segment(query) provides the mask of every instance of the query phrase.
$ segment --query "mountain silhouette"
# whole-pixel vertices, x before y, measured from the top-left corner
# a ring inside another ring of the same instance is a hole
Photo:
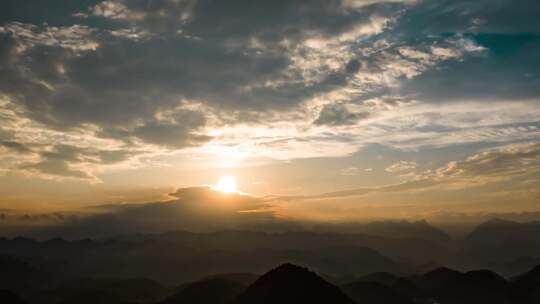
[[[504,264],[503,268],[501,272],[508,277],[514,277],[523,273],[527,272],[532,269],[537,265],[540,265],[540,256],[536,257],[526,256],[512,261]]]
[[[510,286],[510,292],[513,299],[515,299],[516,303],[523,304],[527,304],[540,303],[540,264],[533,269],[521,275],[511,279]]]
[[[339,233],[352,233],[361,234],[384,237],[401,238],[410,238],[421,239],[434,242],[445,243],[451,240],[450,236],[442,230],[432,226],[426,221],[373,221],[375,222],[363,223],[322,224],[315,225],[313,229],[316,231],[331,231]]]
[[[40,289],[49,287],[54,281],[51,276],[30,264],[26,261],[17,257],[5,256],[0,256],[0,288],[13,291],[19,294],[33,292]]]
[[[389,238],[351,233],[291,232],[269,233],[231,230],[211,233],[196,233],[177,231],[160,234],[137,234],[97,240],[70,240],[57,238],[46,241],[36,241],[22,237],[12,239],[0,238],[0,288],[14,294],[2,294],[33,304],[134,303],[143,304],[210,303],[214,304],[275,303],[346,303],[408,303],[473,304],[486,302],[492,304],[540,304],[540,267],[532,268],[539,263],[540,254],[533,250],[539,242],[538,222],[522,223],[499,220],[492,220],[479,226],[461,243],[455,239],[450,245],[413,238]],[[514,276],[508,280],[496,273],[509,274],[499,270],[506,266]],[[461,269],[491,269],[463,272],[442,266],[449,265]],[[261,276],[255,274],[264,273],[277,265],[282,265]]]
[[[361,277],[354,281],[357,282],[373,282],[378,283],[384,285],[391,286],[396,283],[396,282],[399,278],[399,277],[391,273],[387,272],[378,272],[370,274]]]
[[[420,276],[415,276],[411,277],[412,282],[413,282],[422,289],[429,292],[435,292],[447,285],[460,280],[464,277],[463,273],[445,267],[441,267],[424,274]]]
[[[255,282],[255,281],[261,276],[256,274],[250,273],[222,273],[224,274],[220,274],[212,275],[204,279],[224,279],[232,281],[242,285],[248,286]]]
[[[478,226],[464,239],[464,254],[485,262],[487,267],[492,261],[510,261],[526,257],[540,257],[540,222],[528,222],[522,223],[496,219],[492,219]]]
[[[538,304],[540,299],[540,265],[525,273],[507,280],[496,273],[488,270],[479,270],[463,272],[441,267],[423,274],[403,277],[398,274],[379,272],[359,277],[351,282],[337,286],[330,283],[306,268],[286,263],[260,276],[248,273],[226,273],[209,276],[201,280],[172,289],[164,286],[152,280],[140,278],[97,278],[60,276],[52,276],[19,259],[4,256],[0,261],[3,270],[0,274],[4,284],[0,293],[0,303],[17,304],[25,303],[38,304],[199,304],[297,303],[390,304],[475,304],[479,303],[500,304]]]
[[[441,303],[451,303],[474,304],[478,303],[503,304],[510,304],[508,297],[508,282],[503,278],[493,272],[485,270],[479,270],[477,271],[471,271],[466,273],[457,280],[447,282],[443,286],[439,286],[433,294]]]
[[[316,274],[305,268],[290,264],[284,264],[268,272],[262,276],[250,286],[239,296],[235,302],[237,304],[267,304],[274,303],[287,304],[308,303],[313,304],[322,303],[345,304],[351,304],[355,303],[337,287],[327,282]]]
[[[415,284],[410,280],[406,278],[398,278],[392,286],[393,289],[399,293],[407,296],[412,299],[425,297],[424,296],[424,292]]]
[[[370,248],[357,246],[336,246],[332,247],[319,248],[317,251],[312,252],[308,255],[304,254],[292,254],[287,257],[291,262],[310,267],[321,273],[355,274],[370,273],[381,271],[387,271],[398,272],[402,271],[403,267],[389,258]]]
[[[237,297],[240,293],[246,289],[247,285],[225,278],[216,277],[189,284],[179,292],[169,297],[160,303],[163,304],[189,304],[193,303],[202,304],[225,304],[229,303]]]
[[[357,303],[382,304],[414,304],[413,300],[407,296],[386,285],[376,282],[358,281],[342,286],[343,291],[352,299]]]
[[[168,288],[163,286],[152,280],[140,278],[118,279],[105,279],[69,278],[65,282],[58,284],[55,288],[41,292],[35,298],[34,302],[45,303],[92,303],[91,300],[95,303],[149,303],[159,301],[173,292]]]
[[[335,277],[341,277],[350,275],[359,276],[382,271],[396,273],[412,272],[407,263],[417,261],[424,261],[426,256],[443,258],[448,255],[448,250],[437,244],[419,239],[387,238],[354,234],[318,233],[307,232],[265,233],[242,231],[227,231],[211,233],[195,233],[176,231],[162,234],[133,235],[103,240],[67,240],[59,238],[47,241],[34,241],[22,238],[12,239],[0,239],[0,254],[10,255],[27,259],[44,271],[73,277],[118,278],[142,277],[151,279],[165,285],[173,286],[196,280],[207,274],[235,271],[254,273],[262,273],[274,266],[289,262],[309,267],[315,271]],[[207,263],[210,259],[215,262]],[[177,269],[184,269],[180,273]]]
[[[0,303],[11,304],[26,304],[28,303],[16,294],[10,291],[6,290],[0,290]]]
[[[122,304],[127,303],[122,301],[121,299],[117,297],[113,294],[109,292],[100,290],[94,290],[92,291],[88,291],[77,294],[69,297],[61,302],[61,304],[93,304],[97,303],[102,304]]]

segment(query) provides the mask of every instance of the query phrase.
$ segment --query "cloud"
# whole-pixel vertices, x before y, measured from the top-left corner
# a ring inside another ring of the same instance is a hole
[[[360,170],[356,167],[348,167],[340,170],[340,174],[346,176],[353,176],[358,175],[358,174]]]
[[[194,111],[183,110],[174,113],[174,123],[167,122],[153,121],[134,129],[133,134],[137,137],[148,143],[151,143],[161,145],[169,145],[176,148],[180,148],[192,146],[197,146],[211,139],[209,136],[193,133],[205,125],[205,118],[202,113]]]
[[[14,152],[23,154],[32,153],[32,150],[28,147],[20,143],[13,141],[2,141],[4,142],[0,142],[0,145]]]
[[[17,168],[33,175],[40,176],[46,178],[59,179],[70,178],[87,180],[93,182],[99,182],[99,180],[93,173],[99,166],[95,165],[106,166],[123,162],[137,154],[137,152],[123,149],[114,150],[110,150],[87,147],[80,147],[71,145],[59,144],[60,145],[48,146],[33,150],[39,157],[36,159],[23,159],[17,166]]]
[[[315,125],[324,125],[335,126],[355,124],[357,122],[362,119],[368,118],[371,115],[367,112],[350,112],[348,108],[344,105],[340,104],[334,104],[332,105],[325,105],[321,111],[320,110],[319,116],[314,122]]]
[[[413,193],[426,190],[445,190],[454,191],[498,182],[515,178],[519,181],[521,177],[540,173],[540,143],[529,143],[527,144],[513,144],[484,151],[470,156],[463,160],[450,162],[434,170],[421,171],[416,170],[417,166],[416,162],[408,161],[401,161],[386,168],[387,172],[402,174],[405,173],[410,179],[401,183],[376,187],[370,187],[338,191],[306,196],[274,196],[271,201],[281,201],[290,202],[306,200],[313,200],[343,198],[347,197],[364,196],[369,194],[400,193]],[[526,179],[534,183],[537,179]]]
[[[92,180],[96,180],[96,177],[84,170],[75,168],[85,161],[84,150],[73,146],[65,145],[59,145],[50,150],[43,150],[39,152],[40,158],[37,162],[29,163],[24,163],[18,166],[20,169],[29,171],[36,174],[55,178],[72,178]]]
[[[41,28],[36,25],[17,22],[13,22],[0,26],[0,34],[7,34],[16,39],[20,43],[18,52],[23,52],[27,49],[39,46],[47,46],[54,47],[56,46],[74,51],[88,51],[95,50],[99,46],[97,42],[91,39],[94,29],[81,25],[74,25],[67,27],[49,27]]]
[[[351,166],[352,167],[347,167],[340,170],[340,174],[346,176],[354,176],[358,175],[362,172],[368,174],[374,171],[373,170],[372,168],[368,168],[362,169],[357,167]]]
[[[451,162],[444,167],[440,168],[436,171],[438,177],[444,178],[455,179],[490,178],[511,178],[517,176],[538,172],[540,169],[540,143],[523,144],[509,145],[499,148],[485,151],[471,156],[464,160]]]
[[[161,202],[134,204],[119,204],[98,206],[77,211],[72,213],[60,214],[29,215],[24,217],[17,213],[7,214],[5,222],[0,221],[0,225],[10,225],[20,230],[26,229],[28,234],[48,237],[59,235],[69,238],[98,237],[111,236],[136,232],[142,232],[149,233],[176,230],[182,230],[208,232],[218,230],[238,228],[242,226],[252,226],[270,224],[279,221],[274,209],[266,203],[264,198],[241,193],[225,193],[214,190],[207,186],[198,186],[194,187],[181,188],[169,195],[175,199]],[[37,230],[32,230],[32,225],[37,226]]]
[[[300,105],[317,94],[343,85],[354,70],[348,59],[336,60],[331,50],[335,45],[348,50],[357,39],[381,32],[394,12],[385,6],[374,3],[359,9],[336,2],[307,5],[291,2],[278,4],[267,2],[260,5],[224,4],[218,1],[153,1],[149,3],[138,1],[104,1],[70,12],[71,24],[54,25],[17,22],[8,19],[2,22],[0,35],[3,40],[1,58],[3,65],[0,90],[17,110],[12,114],[15,119],[32,121],[34,129],[46,129],[51,134],[58,133],[75,138],[83,131],[85,138],[97,142],[110,139],[108,146],[126,145],[139,149],[148,149],[148,145],[174,150],[204,145],[215,139],[207,134],[210,124],[235,124],[253,121],[252,113],[259,112],[257,122],[265,125],[267,116],[286,117],[274,113],[298,110]],[[79,165],[74,160],[50,162],[45,159],[40,162],[24,163],[17,167],[52,174],[84,177],[82,172],[96,171],[85,162],[85,170],[69,169]],[[17,127],[20,141],[31,141],[20,131],[32,129],[26,123],[25,128]],[[50,146],[54,139],[41,137],[39,145]],[[176,112],[177,118],[163,115],[169,112]],[[234,121],[222,121],[221,117],[234,117]],[[193,108],[193,104],[200,104],[204,111]],[[238,24],[228,22],[235,19],[244,20]],[[311,78],[314,73],[321,75],[320,79]],[[329,45],[318,44],[328,38]],[[262,10],[267,18],[258,18]],[[332,18],[339,22],[327,23]],[[302,51],[311,52],[303,57]],[[125,152],[126,156],[138,154]]]
[[[338,85],[334,79],[341,77],[335,68],[319,75],[325,75],[317,85],[306,86],[304,76],[297,75],[292,52],[307,39],[316,39],[349,33],[374,22],[373,16],[391,14],[385,7],[374,4],[362,10],[346,9],[339,2],[308,5],[291,2],[277,4],[268,1],[255,7],[241,3],[225,4],[218,1],[153,1],[149,3],[138,1],[104,1],[91,7],[91,12],[99,17],[122,21],[139,22],[136,29],[131,26],[103,28],[107,24],[53,26],[8,22],[2,26],[2,32],[12,39],[14,45],[22,45],[11,65],[13,75],[21,75],[8,92],[13,100],[26,108],[26,115],[47,126],[55,128],[74,128],[86,124],[93,124],[104,130],[100,134],[112,134],[112,128],[132,129],[137,120],[146,120],[161,110],[178,106],[185,99],[201,101],[221,109],[237,110],[241,109],[276,110],[294,107],[317,93]],[[368,28],[357,35],[372,35]],[[264,10],[266,18],[253,18]],[[328,23],[328,18],[335,18],[338,22]],[[245,19],[237,24],[228,21]],[[19,60],[23,55],[31,60]]]
[[[131,10],[124,4],[120,1],[104,1],[91,8],[91,11],[95,16],[107,18],[123,20],[132,21],[140,20],[145,18],[145,14],[142,12],[136,12]]]
[[[396,163],[395,163],[385,169],[386,172],[395,173],[402,173],[409,172],[417,168],[417,163],[413,161],[401,161]]]
[[[206,186],[197,187],[181,188],[175,192],[170,194],[178,199],[179,202],[183,202],[185,204],[191,204],[198,207],[211,209],[215,207],[223,207],[230,211],[240,213],[254,213],[261,212],[267,214],[271,214],[273,213],[265,202],[264,198],[258,197],[243,193],[231,192],[233,193],[225,193]]]
[[[141,41],[150,39],[153,35],[150,33],[148,31],[136,28],[124,28],[126,29],[111,30],[110,33],[112,36],[130,40],[135,41]]]
[[[48,159],[34,164],[28,164],[20,166],[20,169],[34,171],[41,174],[48,176],[55,176],[69,178],[85,179],[90,180],[95,180],[96,178],[90,174],[84,171],[80,170],[74,169],[70,166],[68,162],[60,160],[54,160]]]

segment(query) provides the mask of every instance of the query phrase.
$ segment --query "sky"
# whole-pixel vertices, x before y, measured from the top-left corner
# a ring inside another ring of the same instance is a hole
[[[0,14],[0,224],[14,229],[99,221],[122,218],[122,225],[147,230],[157,222],[171,224],[165,228],[203,228],[305,221],[357,221],[379,219],[428,219],[434,221],[454,221],[491,216],[540,219],[540,2],[533,0],[326,0],[295,1],[141,0],[24,1],[2,0]]]

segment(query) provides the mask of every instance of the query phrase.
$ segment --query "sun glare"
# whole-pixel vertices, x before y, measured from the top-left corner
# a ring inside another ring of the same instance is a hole
[[[232,176],[222,176],[217,183],[215,188],[220,191],[227,193],[237,192],[237,186],[235,178]]]

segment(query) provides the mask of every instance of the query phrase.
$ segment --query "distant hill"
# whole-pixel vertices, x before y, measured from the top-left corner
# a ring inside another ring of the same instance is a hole
[[[400,272],[404,271],[404,267],[374,250],[366,247],[348,246],[339,246],[337,247],[329,247],[321,248],[308,254],[298,251],[290,252],[287,257],[289,261],[313,268],[319,272],[343,274],[348,275],[371,273],[379,271],[396,272]]]
[[[314,227],[314,231],[331,231],[339,233],[352,233],[361,234],[384,237],[399,238],[413,238],[442,243],[446,243],[450,241],[451,237],[443,231],[431,225],[426,221],[374,221],[376,222],[362,223],[325,224],[320,224]]]
[[[473,304],[479,303],[502,304],[508,304],[513,302],[509,300],[508,289],[508,283],[505,279],[490,271],[484,270],[474,271],[465,273],[460,280],[447,282],[444,286],[438,287],[435,294],[444,304],[444,301],[452,303]]]
[[[410,279],[404,278],[400,278],[395,281],[395,282],[396,283],[392,284],[392,287],[395,291],[400,293],[400,294],[408,296],[409,298],[416,299],[425,297],[425,293],[420,287],[413,283]]]
[[[440,303],[458,304],[474,304],[478,303],[503,304],[510,304],[508,293],[508,283],[505,279],[493,272],[484,270],[476,271],[471,271],[465,273],[442,267],[434,270],[422,275],[410,277],[410,281],[418,287],[421,292],[416,294],[426,298],[430,298],[435,300]],[[397,285],[393,286],[398,289]]]
[[[108,278],[99,279],[93,278],[75,278],[71,277],[51,288],[40,292],[34,295],[32,299],[35,303],[54,304],[62,302],[67,303],[74,303],[85,300],[85,298],[98,299],[107,299],[107,301],[113,301],[125,303],[131,302],[138,303],[150,303],[160,300],[174,292],[172,290],[159,284],[153,280],[141,278],[116,279]]]
[[[242,231],[227,231],[212,233],[193,233],[177,231],[171,233],[127,236],[105,240],[82,240],[74,241],[57,239],[41,242],[21,238],[13,239],[0,239],[0,255],[6,254],[31,260],[43,271],[68,276],[94,277],[98,278],[111,277],[122,278],[145,277],[167,285],[176,285],[216,273],[225,273],[233,271],[255,273],[261,273],[274,266],[287,262],[305,265],[320,273],[336,277],[351,275],[359,276],[374,272],[382,271],[402,274],[411,271],[408,264],[397,262],[402,259],[412,263],[416,261],[424,262],[426,258],[443,261],[449,254],[448,250],[439,244],[421,239],[403,238],[388,238],[358,234],[299,232],[277,233],[273,234]]]
[[[195,303],[200,304],[227,304],[234,300],[240,293],[246,289],[247,285],[225,278],[216,277],[189,284],[179,292],[169,297],[159,304],[191,304]]]
[[[124,304],[124,302],[113,294],[109,292],[100,290],[94,290],[90,291],[87,291],[71,296],[64,300],[59,303],[62,304],[93,304],[97,303],[102,304]]]
[[[525,257],[540,257],[540,222],[530,222],[522,223],[495,219],[486,222],[476,227],[464,240],[464,255],[471,256],[487,262],[494,261],[507,263]]]
[[[523,257],[504,264],[502,269],[502,273],[506,276],[511,277],[524,273],[535,267],[536,265],[540,265],[540,256],[536,257]]]
[[[209,276],[204,279],[224,279],[232,281],[243,285],[248,286],[255,282],[255,281],[261,276],[256,274],[250,273],[224,273],[222,274],[217,274]]]
[[[411,281],[413,282],[422,289],[431,292],[437,292],[441,288],[450,284],[453,282],[459,281],[465,277],[463,273],[445,267],[441,267],[419,276],[414,276],[410,277]]]
[[[540,233],[540,222],[526,222],[522,223],[498,219],[493,219],[479,225],[466,237],[466,241],[470,243],[490,245],[496,245],[516,239],[520,241],[529,240],[534,240],[530,235]],[[540,243],[540,239],[539,241],[534,243]]]
[[[389,286],[391,286],[395,284],[399,278],[398,276],[397,276],[392,273],[386,272],[374,272],[376,273],[369,274],[361,277],[355,280],[357,282],[373,282]]]
[[[234,304],[268,304],[272,303],[289,304],[307,303],[314,304],[320,303],[347,304],[355,303],[337,287],[327,282],[316,274],[304,268],[290,264],[284,264],[270,271],[262,276],[244,291],[237,299]]]
[[[35,292],[40,289],[50,287],[54,280],[51,276],[18,257],[6,256],[0,256],[0,288],[10,290],[19,293],[23,292],[27,293],[31,292]]]
[[[414,304],[413,300],[406,295],[401,293],[389,286],[374,282],[363,281],[359,281],[342,286],[342,290],[352,299],[357,303],[382,304]]]

